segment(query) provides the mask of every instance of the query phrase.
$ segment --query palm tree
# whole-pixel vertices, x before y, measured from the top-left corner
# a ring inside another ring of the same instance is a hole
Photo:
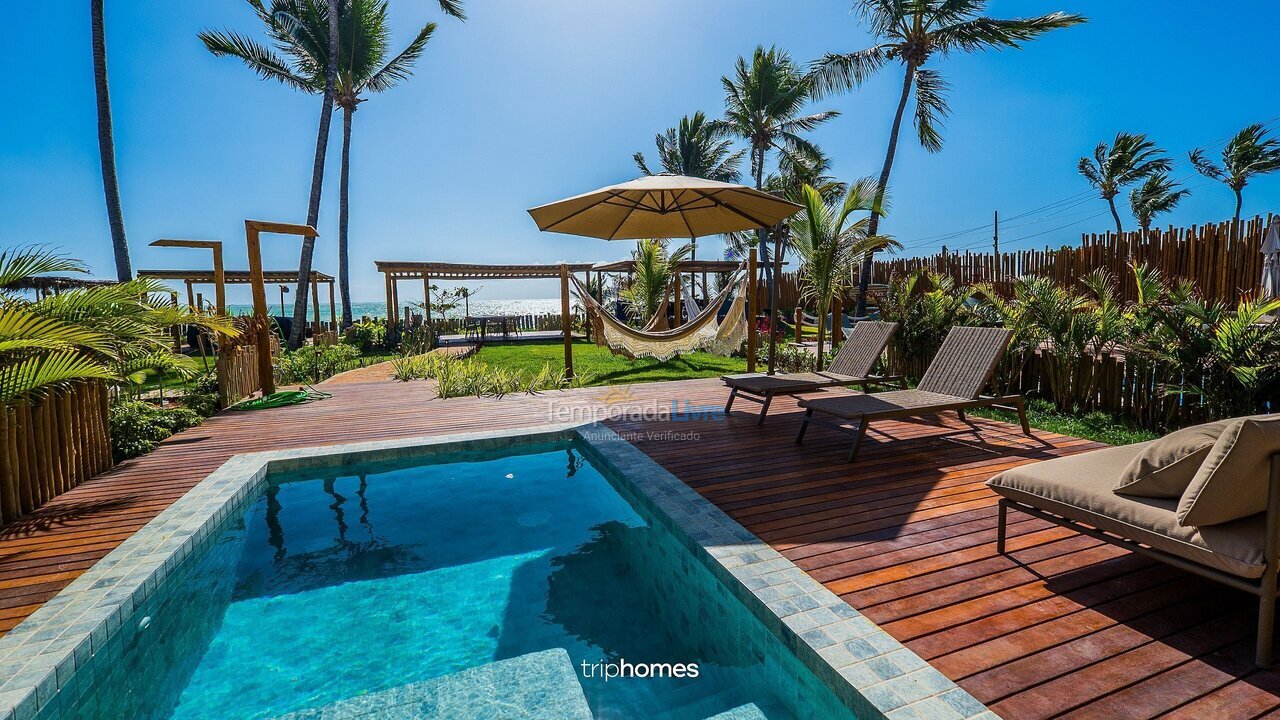
[[[1171,168],[1171,162],[1160,148],[1144,134],[1133,134],[1119,131],[1110,147],[1105,141],[1098,144],[1092,158],[1082,157],[1078,163],[1078,171],[1099,191],[1100,197],[1108,202],[1116,227],[1117,236],[1123,232],[1121,221],[1114,199],[1124,187],[1159,173],[1167,173]]]
[[[825,200],[821,191],[805,183],[800,190],[804,211],[790,220],[791,244],[800,260],[800,278],[803,289],[802,297],[814,302],[818,319],[817,352],[818,369],[822,368],[826,326],[825,320],[833,299],[845,290],[850,264],[862,254],[898,244],[888,238],[867,235],[868,218],[849,223],[850,216],[857,212],[883,212],[876,205],[877,187],[874,178],[863,178],[851,184],[842,201],[832,203]]]
[[[123,220],[116,165],[111,108],[107,75],[103,0],[91,0],[91,21],[92,51],[96,93],[97,127],[104,192],[118,280],[124,282],[132,279],[132,269]]]
[[[914,121],[920,143],[929,152],[938,152],[943,144],[938,124],[949,112],[945,97],[948,85],[938,72],[925,66],[934,55],[995,49],[1015,48],[1052,30],[1068,27],[1086,21],[1081,15],[1056,12],[1036,17],[1001,20],[982,16],[988,0],[855,0],[855,5],[880,43],[862,50],[843,54],[828,53],[813,64],[812,72],[818,93],[851,91],[894,60],[904,68],[902,88],[891,128],[887,151],[878,183],[878,192],[882,196],[887,190],[904,114],[914,87],[916,103]],[[866,295],[871,276],[873,253],[862,259],[856,314],[865,314]],[[867,229],[869,236],[879,233],[879,218],[873,214]]]
[[[1262,124],[1253,124],[1243,129],[1230,140],[1222,152],[1222,164],[1218,165],[1209,160],[1203,150],[1198,148],[1190,152],[1189,157],[1196,170],[1207,177],[1226,183],[1235,195],[1235,211],[1233,219],[1233,228],[1239,227],[1243,199],[1242,190],[1254,176],[1268,174],[1280,170],[1280,140],[1268,136],[1267,131]]]
[[[635,254],[635,272],[631,285],[619,293],[633,320],[642,326],[651,320],[658,311],[670,285],[677,264],[689,256],[691,246],[685,245],[668,254],[665,241],[657,239],[639,240]]]
[[[349,195],[350,149],[353,116],[365,93],[382,93],[407,78],[436,28],[435,22],[426,24],[405,49],[387,61],[390,30],[387,20],[387,5],[385,0],[350,0],[353,9],[348,27],[343,26],[336,103],[343,111],[343,139],[340,176],[339,225],[339,263],[338,282],[343,304],[342,318],[343,328],[353,323],[349,276]]]
[[[264,79],[273,79],[293,89],[312,94],[321,94],[323,99],[318,127],[306,223],[314,227],[318,221],[328,140],[336,94],[338,67],[341,57],[339,42],[342,17],[351,15],[353,0],[273,0],[268,8],[261,0],[246,0],[262,23],[274,49],[239,34],[228,32],[204,31],[198,36],[215,56],[234,56]],[[301,344],[305,327],[315,238],[304,237],[302,243],[291,333],[289,344],[294,348]],[[459,19],[465,19],[461,0],[438,0],[443,12]],[[344,308],[344,319],[350,312]]]
[[[802,114],[813,93],[813,82],[797,68],[788,53],[773,47],[758,46],[755,50],[750,65],[741,56],[737,60],[733,77],[722,77],[726,105],[725,120],[732,133],[746,140],[750,146],[750,166],[756,189],[763,189],[766,159],[771,151],[777,151],[783,158],[812,157],[817,151],[816,147],[800,135],[839,115],[836,111]],[[771,289],[774,281],[769,255],[767,229],[761,227],[757,232],[757,242],[760,246],[767,286]]]
[[[1158,172],[1149,176],[1143,184],[1130,192],[1129,199],[1131,209],[1144,234],[1148,232],[1155,217],[1173,210],[1190,191],[1171,179],[1167,172]]]
[[[726,182],[738,182],[740,178],[739,166],[747,150],[734,151],[730,139],[731,129],[724,121],[709,120],[702,111],[681,118],[679,125],[655,136],[657,156],[663,172]],[[636,152],[632,158],[643,175],[655,175],[648,165],[642,152]]]
[[[125,382],[148,370],[195,371],[195,359],[171,353],[169,329],[178,324],[192,324],[232,336],[238,334],[229,319],[202,314],[167,302],[167,289],[153,279],[138,279],[116,284],[73,289],[31,301],[19,291],[35,276],[52,272],[87,272],[81,262],[38,249],[22,249],[0,252],[0,407],[25,396],[36,396],[72,382],[92,379]]]

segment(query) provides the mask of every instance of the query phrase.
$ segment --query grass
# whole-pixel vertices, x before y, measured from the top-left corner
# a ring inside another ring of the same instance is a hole
[[[666,381],[713,377],[725,374],[746,372],[746,359],[739,357],[723,357],[700,352],[682,356],[663,362],[650,358],[629,360],[593,343],[579,340],[573,343],[573,358],[575,374],[585,377],[584,384],[594,386]],[[563,343],[558,341],[484,345],[474,357],[488,364],[531,375],[540,372],[545,365],[550,365],[553,371],[563,371]]]
[[[1040,399],[1029,399],[1027,409],[1028,421],[1033,428],[1075,437],[1116,445],[1144,442],[1158,438],[1160,433],[1145,430],[1103,412],[1093,412],[1083,415],[1061,413],[1048,401]],[[988,408],[968,410],[971,415],[1014,423],[1018,422],[1016,413]]]

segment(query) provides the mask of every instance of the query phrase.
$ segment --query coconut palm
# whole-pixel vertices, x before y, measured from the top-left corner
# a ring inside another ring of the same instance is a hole
[[[1092,158],[1082,157],[1078,162],[1078,171],[1098,191],[1101,198],[1107,201],[1115,223],[1117,235],[1123,232],[1122,223],[1114,199],[1123,188],[1159,173],[1167,173],[1171,168],[1171,162],[1160,148],[1144,134],[1133,134],[1119,131],[1110,145],[1105,142],[1098,143]]]
[[[988,0],[855,0],[855,6],[879,42],[871,47],[851,53],[828,53],[815,62],[811,71],[818,93],[845,92],[857,87],[892,61],[900,63],[904,71],[902,88],[891,128],[887,151],[878,184],[881,196],[887,191],[903,117],[914,88],[916,101],[914,121],[920,143],[929,152],[938,152],[943,144],[939,123],[950,112],[944,97],[949,86],[937,71],[924,66],[935,56],[992,49],[1015,48],[1050,31],[1084,22],[1080,15],[1057,12],[1031,18],[997,19],[982,16]],[[857,314],[864,314],[867,288],[870,282],[873,255],[862,258]],[[868,235],[879,233],[879,217],[871,216]]]
[[[339,262],[338,283],[343,302],[342,325],[347,328],[353,322],[349,275],[349,195],[350,151],[353,116],[359,105],[366,100],[362,95],[383,92],[408,78],[436,28],[434,23],[426,24],[403,51],[387,60],[390,30],[387,19],[387,3],[383,0],[349,0],[352,7],[349,24],[343,27],[336,100],[343,113],[343,138],[340,175],[339,226]]]
[[[699,111],[690,116],[682,117],[677,127],[667,129],[664,133],[656,135],[657,157],[663,172],[726,182],[738,182],[740,178],[739,166],[747,150],[734,151],[730,140],[731,130],[725,122],[717,120],[708,120],[703,112]],[[642,152],[636,152],[632,158],[643,175],[655,175],[648,165]]]
[[[1144,234],[1148,232],[1155,217],[1173,210],[1190,191],[1171,179],[1167,172],[1158,172],[1149,176],[1142,185],[1132,190],[1129,196],[1130,207]]]
[[[803,299],[813,301],[818,319],[817,342],[817,356],[818,370],[822,367],[827,315],[834,299],[846,289],[850,263],[867,252],[898,244],[889,238],[866,235],[869,219],[850,222],[850,216],[858,212],[882,211],[875,207],[876,183],[873,178],[863,178],[851,184],[842,201],[827,202],[820,190],[806,183],[799,189],[804,210],[789,221],[792,247],[800,261],[799,274]]]
[[[643,326],[657,313],[670,286],[677,264],[688,257],[691,249],[687,244],[668,254],[665,241],[656,239],[639,240],[634,256],[635,270],[631,284],[619,294],[634,322]]]
[[[273,0],[268,7],[262,0],[246,0],[262,24],[273,48],[234,32],[203,31],[198,36],[215,56],[234,56],[264,79],[273,79],[293,89],[323,96],[308,201],[307,224],[314,226],[318,221],[328,140],[336,95],[338,68],[341,57],[339,41],[344,16],[351,16],[353,0]],[[301,344],[306,322],[309,297],[309,279],[313,262],[315,238],[304,237],[301,246],[290,345],[295,348]],[[461,0],[438,0],[443,12],[459,19],[465,19]],[[344,319],[349,313],[344,308]]]
[[[234,337],[237,332],[228,319],[201,314],[154,297],[168,291],[155,280],[139,279],[117,284],[73,289],[31,301],[17,290],[34,276],[52,272],[86,272],[82,263],[36,248],[0,252],[0,404],[6,404],[24,396],[33,396],[81,380],[137,381],[147,370],[195,371],[195,359],[171,354],[169,329],[178,324],[193,324]]]
[[[801,135],[839,114],[835,111],[803,114],[805,107],[813,97],[813,82],[799,70],[787,52],[771,47],[757,46],[749,63],[741,56],[737,60],[733,77],[721,77],[725,93],[725,120],[733,134],[749,142],[750,170],[757,189],[763,189],[766,163],[769,153],[775,151],[783,157],[813,157],[817,148]],[[768,287],[772,288],[774,280],[769,255],[767,230],[763,228],[756,231]]]
[[[1207,177],[1224,183],[1233,191],[1235,198],[1235,207],[1233,227],[1239,228],[1243,199],[1242,191],[1254,176],[1268,174],[1280,170],[1280,140],[1268,136],[1268,132],[1262,124],[1253,124],[1243,129],[1230,140],[1222,152],[1220,165],[1210,161],[1204,151],[1198,148],[1190,152],[1189,158],[1196,170]]]
[[[92,52],[96,94],[97,128],[103,184],[118,281],[123,282],[132,279],[132,269],[123,220],[116,165],[111,108],[107,75],[103,0],[91,0],[91,22]]]

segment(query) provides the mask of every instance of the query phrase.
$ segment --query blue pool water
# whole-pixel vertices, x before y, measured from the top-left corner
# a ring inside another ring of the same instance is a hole
[[[233,523],[176,595],[125,637],[124,664],[86,717],[140,717],[177,720],[270,718],[362,697],[553,649],[566,650],[592,717],[700,720],[747,706],[767,719],[852,718],[831,693],[674,536],[570,445],[565,443],[518,455],[460,455],[443,462],[404,461],[273,476],[264,492]],[[588,678],[582,665],[623,659],[631,663],[698,663],[698,678]],[[465,720],[467,710],[448,715]]]

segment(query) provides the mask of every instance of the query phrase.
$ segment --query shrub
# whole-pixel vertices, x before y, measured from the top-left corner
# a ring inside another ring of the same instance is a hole
[[[355,346],[339,344],[319,347],[306,347],[285,353],[278,359],[277,370],[279,384],[287,384],[317,382],[350,368],[362,355]]]
[[[218,412],[218,384],[216,372],[202,372],[192,381],[182,399],[183,406],[204,417],[208,417]]]
[[[151,452],[157,443],[182,430],[199,425],[203,417],[190,409],[181,407],[173,408],[161,408],[143,401],[124,401],[110,407],[109,424],[114,458],[117,462]]]
[[[368,354],[376,350],[387,348],[387,327],[385,321],[375,320],[356,322],[347,329],[342,338],[342,343],[355,347],[363,354]]]
[[[545,364],[537,373],[528,374],[521,371],[492,366],[477,359],[459,359],[450,355],[430,353],[393,360],[393,377],[398,380],[433,379],[437,381],[439,397],[486,396],[499,397],[515,393],[535,394],[542,391],[584,386],[590,383],[590,376],[578,375],[571,381],[567,381],[562,373]]]

